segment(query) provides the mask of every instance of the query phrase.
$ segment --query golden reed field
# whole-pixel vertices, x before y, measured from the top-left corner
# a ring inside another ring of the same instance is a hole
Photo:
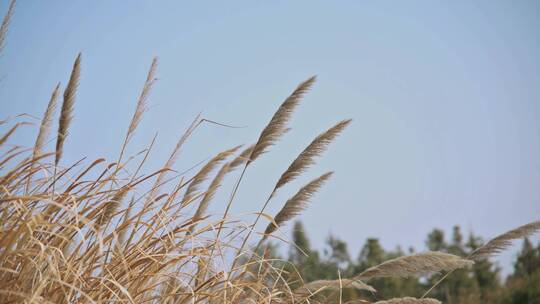
[[[540,229],[540,222],[533,222],[502,234],[486,243],[468,256],[458,256],[441,252],[424,252],[392,259],[364,271],[353,277],[307,282],[290,274],[295,269],[268,256],[268,239],[277,229],[297,216],[308,206],[311,198],[332,177],[332,171],[314,178],[285,202],[272,202],[283,206],[277,214],[266,214],[266,207],[277,192],[308,170],[338,136],[352,121],[348,119],[342,120],[316,136],[290,164],[282,164],[284,170],[264,204],[246,212],[258,213],[254,223],[240,223],[232,219],[229,209],[235,202],[235,194],[241,190],[244,174],[254,162],[264,162],[264,154],[270,151],[289,130],[289,123],[302,99],[314,85],[316,77],[302,81],[277,107],[276,113],[268,113],[268,123],[251,144],[227,147],[206,162],[185,173],[179,173],[173,169],[183,147],[200,125],[216,123],[199,117],[193,120],[162,167],[145,174],[141,170],[156,147],[153,143],[137,155],[126,155],[125,151],[144,116],[154,82],[158,61],[154,59],[133,110],[118,157],[113,160],[99,159],[65,163],[62,156],[69,151],[70,127],[77,122],[73,115],[77,102],[77,90],[80,74],[84,72],[84,57],[80,53],[75,60],[67,82],[54,88],[47,103],[43,102],[43,115],[37,124],[24,115],[2,120],[0,170],[0,303],[340,303],[344,302],[342,292],[347,289],[356,289],[367,295],[378,293],[369,283],[374,278],[420,276],[443,272],[450,276],[454,270],[467,267],[508,247],[511,241],[533,234]],[[32,124],[36,131],[35,141],[25,146],[13,146],[10,142],[23,124]],[[424,297],[387,299],[375,303],[441,303],[430,297],[427,289]],[[213,204],[218,190],[229,198],[218,203],[224,210],[218,215],[207,214],[208,204]],[[10,19],[15,6],[13,0],[0,29],[0,44],[4,47]],[[255,231],[256,224],[263,220],[269,223],[264,231]],[[235,182],[232,189],[220,187],[227,177]],[[361,297],[347,303],[371,303]]]

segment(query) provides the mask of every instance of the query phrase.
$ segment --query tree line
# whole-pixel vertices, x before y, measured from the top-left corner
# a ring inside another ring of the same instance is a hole
[[[448,304],[475,304],[479,303],[508,304],[540,304],[540,243],[535,246],[529,239],[525,239],[514,262],[512,272],[503,279],[500,268],[488,259],[478,261],[472,268],[456,271],[447,277],[429,293],[430,297],[436,298]],[[350,278],[368,268],[393,258],[414,253],[415,249],[411,248],[406,252],[399,247],[393,250],[385,250],[377,238],[368,238],[356,257],[350,255],[346,242],[332,235],[326,239],[326,247],[322,250],[316,250],[311,245],[302,223],[298,221],[293,225],[292,240],[285,258],[276,245],[269,244],[265,254],[279,260],[288,261],[282,265],[286,277],[291,283],[292,288],[298,287],[307,282],[324,279]],[[397,278],[382,278],[369,281],[370,285],[376,289],[377,293],[347,289],[342,290],[342,300],[364,299],[375,300],[409,296],[420,297],[445,274],[437,274],[426,277],[401,279]],[[443,230],[434,229],[426,236],[426,246],[428,250],[445,252],[465,257],[483,244],[482,238],[470,232],[465,238],[459,226],[454,226],[451,236],[447,238]]]

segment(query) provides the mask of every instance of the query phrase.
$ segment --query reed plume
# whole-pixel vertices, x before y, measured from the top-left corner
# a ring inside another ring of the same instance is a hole
[[[274,222],[271,222],[267,227],[264,233],[263,239],[261,241],[268,237],[272,233],[279,227],[288,221],[301,213],[301,211],[305,210],[311,198],[318,190],[331,176],[334,172],[328,172],[315,179],[303,187],[292,197],[287,201],[283,207],[277,214],[274,219]]]
[[[475,261],[481,260],[487,258],[504,250],[510,246],[512,241],[513,240],[526,237],[540,230],[540,221],[536,221],[519,227],[502,234],[494,238],[482,246],[473,251],[467,258],[468,259]],[[423,294],[422,298],[426,297],[429,293],[450,275],[454,272],[451,270],[442,277],[436,282]]]
[[[223,165],[214,178],[210,184],[199,205],[195,213],[194,212],[193,220],[196,221],[202,218],[207,209],[210,202],[213,198],[216,192],[217,191],[226,175],[231,172],[239,166],[246,163],[249,159],[250,154],[253,149],[253,145],[241,151],[241,154],[231,161]],[[196,225],[190,226],[190,233],[192,233]]]
[[[15,0],[12,0],[9,5],[8,10],[4,16],[2,23],[0,27],[0,53],[2,53],[5,46],[5,43],[8,30],[9,26],[16,2]]]
[[[315,163],[315,158],[321,155],[332,141],[349,125],[352,120],[348,119],[341,121],[326,131],[317,136],[299,155],[290,165],[286,171],[282,174],[275,187],[276,190],[296,178],[308,168]]]
[[[56,144],[56,149],[55,166],[57,166],[62,156],[63,152],[63,146],[66,138],[68,134],[68,129],[72,119],[73,115],[73,109],[76,97],[76,92],[78,87],[80,74],[81,53],[79,53],[75,61],[69,81],[64,93],[62,106],[60,115],[58,132]]]
[[[299,103],[302,97],[311,87],[316,80],[316,76],[312,76],[312,77],[301,83],[287,99],[282,104],[275,113],[268,124],[261,133],[257,142],[254,147],[249,160],[247,164],[248,164],[257,159],[261,155],[267,151],[268,147],[275,144],[280,137],[287,131],[287,124],[294,110]]]
[[[231,149],[221,152],[214,157],[205,164],[195,175],[192,179],[187,188],[182,201],[181,205],[185,205],[189,203],[193,198],[196,193],[199,189],[200,184],[206,180],[210,172],[226,158],[236,151],[240,146],[238,146]]]
[[[426,275],[443,271],[449,271],[466,267],[470,267],[475,262],[451,254],[440,252],[426,252],[392,259],[367,269],[355,277],[362,280],[385,277],[406,277]]]
[[[352,120],[348,119],[349,120],[344,120],[338,123],[326,131],[318,135],[299,155],[290,165],[287,170],[283,173],[261,209],[243,242],[238,251],[240,253],[243,249],[256,226],[261,216],[264,212],[269,203],[279,188],[283,186],[297,177],[313,164],[314,164],[315,158],[323,153],[331,142],[349,125]],[[265,238],[265,236],[259,243],[258,247]]]
[[[515,229],[506,232],[492,239],[488,242],[482,246],[478,248],[471,253],[468,258],[472,260],[478,260],[482,259],[487,258],[493,255],[501,252],[506,249],[511,245],[513,240],[524,238],[529,236],[539,231],[540,231],[540,221],[536,221],[519,227]]]
[[[20,123],[17,123],[11,128],[1,137],[0,138],[0,146],[4,145],[7,141],[13,134],[18,128],[20,126],[25,123],[18,122]]]
[[[439,300],[431,298],[424,298],[420,299],[411,297],[406,297],[402,298],[396,298],[388,300],[378,301],[373,304],[442,304]]]
[[[126,147],[131,139],[142,118],[143,114],[148,110],[148,98],[150,94],[152,88],[156,80],[155,74],[157,69],[158,62],[158,58],[154,57],[147,75],[147,77],[142,90],[138,99],[135,111],[132,118],[121,150],[118,163],[120,163]]]
[[[147,197],[143,206],[148,207],[151,203],[154,198],[156,193],[160,188],[168,170],[172,168],[181,151],[182,146],[186,142],[189,137],[201,122],[200,115],[197,115],[190,125],[177,142],[175,147],[171,153],[163,168],[166,169],[159,173],[150,193]]]
[[[255,145],[252,145],[242,151],[240,155],[236,157],[233,161],[230,162],[229,167],[229,172],[233,171],[235,169],[241,165],[242,165],[248,162],[250,158],[249,158],[253,150],[254,146]]]
[[[33,151],[33,158],[35,158],[41,154],[43,147],[50,132],[51,126],[53,119],[54,114],[56,110],[57,104],[57,99],[60,87],[60,83],[58,83],[52,93],[48,104],[46,110],[43,115],[38,135],[36,139]]]
[[[210,184],[201,201],[196,211],[193,216],[193,220],[196,221],[202,218],[203,215],[206,211],[210,202],[214,196],[217,190],[220,186],[224,178],[229,171],[230,173],[230,163],[225,163],[221,168],[216,175]],[[194,228],[194,226],[191,227]]]
[[[284,102],[280,106],[261,133],[251,152],[242,172],[233,190],[230,198],[224,212],[223,219],[226,218],[246,170],[250,163],[254,161],[261,155],[266,152],[271,145],[274,145],[281,136],[290,130],[287,125],[293,112],[299,103],[304,94],[308,91],[316,80],[316,76],[312,76],[312,77],[299,84],[292,94],[288,96]],[[257,217],[254,224],[243,241],[238,251],[239,254],[243,249],[261,215],[262,211]],[[223,226],[223,221],[218,228],[217,237],[219,237]],[[235,259],[232,264],[231,269],[233,269],[236,264],[237,259]],[[269,198],[262,208],[264,209],[268,203]]]
[[[359,280],[345,279],[339,280],[319,280],[307,283],[301,287],[295,290],[295,293],[300,293],[300,294],[308,292],[313,292],[321,290],[338,290],[342,288],[352,288],[360,290],[366,290],[372,292],[376,292],[376,290],[371,286]]]
[[[116,191],[115,195],[113,196],[111,200],[105,202],[102,210],[100,216],[97,217],[96,222],[99,227],[100,227],[109,222],[112,218],[118,209],[121,203],[131,188],[131,187],[127,185]]]

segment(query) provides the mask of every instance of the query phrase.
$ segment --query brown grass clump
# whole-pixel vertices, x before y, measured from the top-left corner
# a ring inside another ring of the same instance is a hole
[[[134,303],[235,303],[240,299],[247,299],[251,302],[290,302],[297,297],[288,287],[283,271],[275,268],[267,261],[259,261],[265,272],[234,274],[222,265],[224,257],[239,250],[229,236],[242,232],[240,223],[206,214],[206,210],[228,173],[255,160],[287,130],[286,125],[301,96],[313,83],[314,77],[301,84],[278,110],[256,144],[235,155],[240,146],[217,154],[193,174],[165,175],[172,170],[181,148],[199,125],[207,121],[197,117],[182,136],[164,166],[147,174],[139,174],[154,145],[155,138],[136,164],[130,164],[139,154],[123,162],[123,155],[147,107],[148,94],[155,80],[157,60],[153,61],[126,135],[118,161],[109,163],[103,157],[85,165],[84,160],[63,168],[59,161],[69,148],[65,140],[73,120],[75,97],[81,72],[81,53],[74,64],[68,84],[64,92],[54,153],[48,152],[45,143],[55,115],[59,84],[53,91],[40,125],[33,149],[8,148],[9,141],[24,122],[18,122],[0,137],[1,147],[10,149],[1,157],[0,197],[0,303],[98,303],[111,302]],[[325,174],[299,191],[276,217],[276,223],[282,224],[306,207],[306,202],[331,174]],[[220,169],[203,192],[203,187],[215,168]],[[215,234],[211,228],[220,226],[227,233]],[[198,206],[191,215],[188,207],[198,201]],[[120,170],[132,166],[136,170]]]
[[[43,142],[55,111],[56,93],[52,96],[40,126],[35,146],[28,157],[19,160],[8,153],[0,160],[6,167],[9,163],[12,169],[3,171],[0,177],[2,192],[0,199],[0,303],[20,302],[73,303],[123,302],[130,303],[171,303],[216,302],[231,303],[249,290],[258,289],[250,298],[255,299],[292,299],[293,295],[276,291],[288,289],[282,274],[269,268],[264,277],[250,274],[249,279],[230,276],[223,267],[218,267],[220,257],[211,255],[213,249],[219,247],[221,251],[235,247],[226,237],[216,238],[208,228],[224,222],[228,236],[239,229],[239,225],[226,219],[222,221],[203,215],[227,173],[248,162],[254,148],[248,148],[222,166],[206,190],[201,192],[201,187],[216,167],[233,156],[239,147],[219,153],[190,177],[184,175],[165,179],[164,174],[172,168],[180,146],[201,122],[198,118],[183,136],[164,167],[146,175],[132,176],[117,169],[130,165],[126,163],[108,163],[101,158],[85,166],[80,162],[65,168],[58,165],[62,154],[67,148],[63,143],[73,114],[74,96],[78,82],[81,61],[78,56],[65,93],[61,112],[56,153],[46,153]],[[186,212],[186,207],[200,198],[200,203],[193,216]],[[16,130],[13,126],[1,140],[7,143]],[[146,159],[146,155],[136,167],[138,171]],[[129,133],[134,131],[132,122]],[[227,276],[228,284],[222,281]],[[174,199],[182,193],[181,199]]]

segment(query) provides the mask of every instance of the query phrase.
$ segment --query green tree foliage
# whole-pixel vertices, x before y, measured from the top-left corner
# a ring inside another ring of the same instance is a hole
[[[535,248],[529,239],[525,239],[522,246],[521,250],[518,254],[517,260],[514,265],[514,273],[509,277],[505,288],[502,295],[500,303],[505,304],[540,304],[540,244]]]
[[[409,296],[420,296],[420,283],[415,279],[382,278],[380,279],[376,279],[369,282],[377,291],[377,297],[382,298],[387,298]],[[361,250],[354,268],[355,269],[354,273],[357,274],[368,268],[379,264],[386,260],[392,259],[404,255],[404,254],[400,248],[398,248],[394,251],[386,252],[380,244],[378,239],[369,237]]]
[[[442,300],[444,303],[453,304],[467,304],[480,303],[481,297],[481,291],[475,275],[473,271],[465,269],[456,271],[446,278],[430,295]],[[427,245],[430,250],[437,250],[446,252],[460,256],[467,256],[471,250],[464,245],[462,233],[459,227],[455,226],[453,229],[452,240],[450,243],[446,243],[443,231],[436,229],[431,232],[428,236]],[[441,277],[441,275],[434,275],[427,280],[427,286],[431,286],[437,282]],[[484,270],[490,272],[493,271],[489,268]]]
[[[526,238],[517,257],[513,273],[502,283],[500,276],[500,268],[487,259],[477,261],[472,268],[456,271],[447,277],[430,293],[430,297],[439,298],[443,303],[456,304],[476,304],[480,303],[507,304],[540,304],[540,244],[536,247]],[[323,279],[350,278],[364,270],[390,259],[405,255],[401,247],[390,251],[384,249],[377,238],[367,238],[356,259],[351,258],[346,242],[332,235],[327,238],[326,247],[321,251],[313,249],[301,222],[295,222],[293,230],[293,241],[295,245],[290,246],[288,259],[291,265],[289,272],[299,287],[303,283]],[[370,280],[369,284],[378,290],[375,295],[364,291],[343,290],[343,300],[363,299],[375,300],[407,296],[419,297],[444,275],[444,273],[422,278],[399,279],[395,278],[385,278]],[[465,238],[459,226],[455,226],[448,241],[443,230],[434,229],[427,235],[426,246],[428,250],[446,252],[465,257],[483,244],[483,239],[471,233]],[[412,247],[407,254],[415,253]]]

